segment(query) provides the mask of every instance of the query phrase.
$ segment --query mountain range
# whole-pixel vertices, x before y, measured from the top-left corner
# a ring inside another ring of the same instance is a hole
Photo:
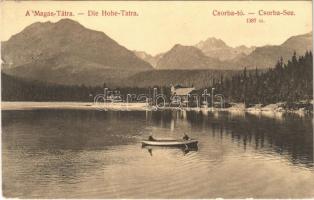
[[[284,62],[291,58],[291,56],[295,51],[298,56],[304,55],[306,51],[312,51],[313,46],[312,45],[312,32],[305,34],[291,37],[284,42],[280,45],[269,45],[258,47],[247,56],[239,59],[235,61],[235,66],[244,66],[250,68],[255,68],[253,67],[262,68],[270,68],[274,67],[275,63],[282,57]]]
[[[153,69],[151,65],[145,61],[137,57],[133,52],[122,46],[110,38],[105,33],[88,29],[77,22],[69,19],[63,19],[55,23],[48,22],[42,23],[35,23],[27,27],[19,33],[11,37],[8,41],[2,42],[1,49],[1,54],[3,62],[2,69],[5,73],[29,79],[43,80],[49,82],[54,82],[62,84],[98,84],[105,79],[119,79],[133,74],[139,72]]]
[[[202,41],[196,44],[195,47],[199,48],[206,56],[214,58],[217,58],[222,61],[230,60],[238,58],[243,57],[251,53],[256,48],[255,46],[251,47],[247,47],[244,45],[239,46],[234,48],[227,45],[224,41],[220,39],[216,39],[215,37],[211,37],[203,41]]]
[[[191,69],[189,70],[198,69],[218,69],[223,67],[222,63],[219,59],[206,56],[201,50],[193,46],[185,46],[178,44],[176,44],[176,45],[161,57],[157,62],[156,68],[159,69]]]
[[[306,34],[294,36],[289,38],[283,43],[280,45],[269,45],[258,47],[253,46],[249,47],[242,45],[234,48],[229,46],[223,41],[212,37],[200,42],[193,46],[176,45],[170,50],[155,57],[151,56],[148,57],[144,56],[145,52],[142,52],[141,58],[149,62],[157,69],[221,69],[225,70],[232,69],[242,69],[246,67],[250,69],[256,68],[265,69],[274,67],[277,61],[282,57],[285,62],[292,56],[295,51],[297,55],[303,55],[307,51],[312,50],[312,32]]]
[[[179,44],[174,45],[169,51],[161,53],[155,56],[150,55],[142,51],[132,51],[121,45],[102,32],[88,29],[77,22],[69,19],[63,19],[55,23],[47,22],[43,23],[39,22],[29,25],[25,29],[13,36],[7,41],[1,42],[2,71],[8,74],[26,79],[43,81],[60,84],[74,85],[78,84],[93,85],[100,85],[105,82],[114,85],[119,86],[122,82],[127,83],[127,79],[131,77],[137,77],[137,73],[143,77],[157,70],[165,70],[171,74],[178,73],[178,70],[241,70],[245,67],[252,69],[256,68],[263,69],[273,67],[280,57],[287,61],[295,51],[298,55],[302,55],[306,51],[312,49],[312,32],[307,34],[294,36],[289,38],[281,45],[271,45],[259,47],[248,47],[244,46],[230,47],[221,39],[209,38],[192,46],[186,46]],[[189,73],[184,72],[184,76],[189,76]]]

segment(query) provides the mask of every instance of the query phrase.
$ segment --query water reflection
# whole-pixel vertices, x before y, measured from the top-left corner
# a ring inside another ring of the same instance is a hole
[[[43,151],[48,149],[51,153],[57,153],[62,150],[73,150],[102,149],[108,146],[125,144],[138,141],[142,135],[153,133],[153,135],[164,137],[180,137],[185,132],[193,136],[194,132],[203,132],[222,139],[230,136],[233,142],[242,146],[244,150],[250,146],[268,153],[287,154],[293,163],[300,163],[312,165],[313,161],[313,131],[312,116],[306,116],[306,117],[291,113],[281,114],[279,118],[272,116],[257,115],[249,113],[236,114],[228,112],[206,112],[188,111],[138,112],[112,112],[78,111],[37,110],[35,111],[7,111],[3,112],[2,125],[4,129],[4,139],[11,139],[13,140],[7,141],[17,143],[8,134],[5,128],[20,125],[27,124],[35,130],[27,134],[32,134],[34,138],[28,138],[29,141],[20,141],[23,142],[30,142],[33,144],[27,146],[27,151],[32,151],[32,147]],[[53,132],[55,134],[47,136],[43,133],[44,131]],[[23,143],[16,145],[16,148],[25,147]],[[99,137],[105,133],[107,137]],[[126,129],[131,135],[125,133]],[[23,133],[21,137],[26,137]]]
[[[284,113],[272,115],[257,115],[249,113],[236,114],[228,112],[209,112],[205,115],[201,112],[186,112],[174,111],[177,113],[154,113],[154,119],[152,122],[154,126],[157,126],[156,122],[162,121],[163,128],[166,128],[175,124],[175,128],[179,130],[188,130],[191,134],[193,131],[210,132],[213,137],[219,137],[222,139],[225,137],[230,136],[233,142],[242,146],[245,151],[248,145],[265,153],[277,153],[281,155],[287,154],[289,160],[295,164],[300,163],[305,164],[309,166],[313,166],[313,130],[312,115],[300,117],[301,116],[293,113]],[[168,119],[172,116],[170,126]]]
[[[274,198],[293,198],[310,197],[314,196],[313,143],[313,127],[312,116],[302,116],[290,113],[283,114],[279,117],[243,113],[191,111],[129,112],[110,112],[66,110],[35,110],[31,111],[2,111],[2,149],[3,187],[4,195],[10,197],[39,198],[214,198],[218,197],[233,198],[253,197]],[[199,140],[198,149],[150,147],[141,148],[141,140],[152,134],[157,137],[172,138],[181,138],[184,133]],[[186,181],[187,174],[193,181]]]
[[[153,152],[154,148],[156,150],[163,150],[167,151],[169,149],[174,149],[182,152],[184,156],[190,152],[194,152],[198,151],[198,147],[197,146],[193,147],[169,147],[153,146],[143,146],[142,148],[147,150],[151,157],[152,155],[153,157]]]

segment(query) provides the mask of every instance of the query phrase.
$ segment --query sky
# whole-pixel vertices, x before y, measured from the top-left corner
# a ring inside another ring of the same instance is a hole
[[[199,1],[181,2],[177,1],[145,2],[141,1],[125,2],[120,1],[114,2],[102,2],[94,1],[60,2],[55,1],[33,2],[9,1],[11,2],[1,2],[1,29],[0,33],[1,41],[6,41],[13,35],[18,33],[23,30],[26,26],[38,21],[43,22],[47,21],[56,22],[63,18],[70,18],[77,21],[87,28],[104,32],[110,37],[122,45],[131,50],[137,50],[144,51],[153,55],[167,51],[172,48],[175,44],[189,45],[193,45],[210,37],[215,37],[223,40],[229,45],[234,47],[241,45],[251,46],[276,45],[280,44],[293,35],[303,34],[312,31],[312,1],[269,1],[265,2],[247,1],[232,2],[230,1],[209,1],[211,2]],[[138,12],[138,16],[87,16],[88,10],[101,12],[102,10],[111,11],[129,10]],[[46,17],[29,15],[31,16],[26,16],[26,12],[32,10],[45,12],[61,10],[73,12],[74,16],[70,17],[64,16],[56,16]],[[260,16],[257,14],[260,10],[269,11],[279,11],[288,10],[294,12],[295,16]],[[245,13],[252,12],[256,14],[247,16],[213,16],[213,10],[220,11],[242,11]],[[258,20],[262,19],[264,23],[247,23],[247,18],[255,18]],[[84,13],[84,15],[78,15],[78,13]]]

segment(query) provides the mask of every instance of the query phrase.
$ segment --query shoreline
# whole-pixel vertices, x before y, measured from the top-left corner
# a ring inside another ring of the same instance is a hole
[[[92,102],[1,102],[1,110],[22,110],[43,109],[68,109],[89,110],[101,110],[105,111],[106,110],[121,111],[125,110],[136,111],[146,110],[148,108],[146,103],[116,103],[96,104]]]
[[[168,110],[179,110],[190,111],[215,112],[220,111],[235,112],[245,112],[254,114],[265,113],[287,113],[306,114],[310,114],[314,112],[303,108],[298,109],[294,110],[290,109],[285,109],[282,107],[282,103],[272,104],[267,105],[262,107],[260,106],[255,106],[247,108],[244,108],[243,104],[238,103],[238,104],[235,103],[232,107],[226,108],[221,108],[187,107],[182,108],[176,107],[168,107],[157,109],[151,106],[146,103],[116,103],[96,104],[93,102],[11,102],[5,101],[1,103],[1,110],[22,110],[45,109],[69,109],[88,110],[111,111],[145,111]]]

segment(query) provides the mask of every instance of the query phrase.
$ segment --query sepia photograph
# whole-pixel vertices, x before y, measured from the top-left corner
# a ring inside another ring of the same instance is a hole
[[[313,76],[312,1],[279,1],[0,1],[1,76],[1,186],[3,198],[12,199],[245,199],[314,199]]]

